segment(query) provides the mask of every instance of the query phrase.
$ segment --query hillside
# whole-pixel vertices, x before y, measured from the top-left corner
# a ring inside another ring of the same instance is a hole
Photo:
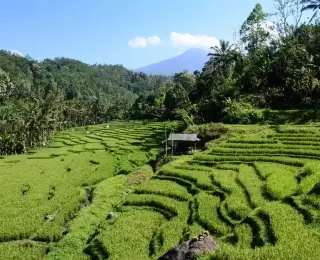
[[[46,59],[42,61],[38,61],[28,57],[18,56],[2,50],[0,53],[0,69],[7,73],[11,81],[15,85],[22,85],[21,88],[31,88],[38,83],[42,83],[43,88],[47,81],[36,82],[38,78],[49,78],[51,77],[66,98],[71,99],[80,96],[85,96],[88,98],[100,94],[108,94],[103,98],[108,98],[108,102],[114,102],[114,97],[125,98],[127,94],[128,96],[153,93],[167,78],[158,76],[152,77],[142,73],[138,73],[128,70],[121,65],[108,65],[100,64],[90,65],[77,60],[62,57],[58,57],[54,59]],[[70,95],[71,91],[76,92],[75,97]]]
[[[141,72],[145,73],[149,75],[162,75],[171,76],[182,71],[187,70],[190,74],[197,70],[200,71],[204,65],[204,63],[208,61],[208,55],[207,57],[208,52],[200,49],[193,48],[188,50],[185,52],[175,57],[152,64],[135,70],[137,72]]]
[[[191,156],[175,157],[173,161],[154,172],[148,163],[152,163],[161,149],[161,142],[165,127],[165,123],[114,123],[89,127],[86,132],[83,127],[58,133],[49,148],[31,151],[25,155],[8,156],[0,158],[0,177],[2,185],[0,192],[0,221],[6,225],[0,225],[0,251],[5,260],[16,259],[119,259],[148,260],[155,259],[177,244],[206,230],[218,240],[219,248],[211,259],[256,259],[257,254],[263,259],[316,259],[320,253],[319,200],[320,163],[319,136],[319,125],[280,125],[276,127],[265,125],[226,125],[230,134],[210,144],[208,150]]]
[[[76,126],[81,126],[91,124],[96,124],[116,119],[122,119],[126,117],[131,106],[139,95],[153,94],[168,82],[168,78],[161,76],[149,76],[143,73],[138,73],[128,70],[120,65],[89,65],[77,60],[65,58],[46,59],[42,61],[38,61],[31,58],[15,55],[5,51],[0,51],[0,112],[1,116],[0,125],[0,154],[23,153],[26,149],[38,146],[46,146],[52,135],[56,131]]]

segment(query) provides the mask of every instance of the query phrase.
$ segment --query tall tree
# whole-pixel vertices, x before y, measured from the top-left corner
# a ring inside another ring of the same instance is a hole
[[[188,111],[190,108],[190,101],[188,95],[188,93],[183,86],[179,83],[178,83],[169,88],[166,94],[166,97],[164,101],[165,106],[166,110],[166,117],[170,119],[174,119],[176,116],[176,110],[184,110]]]
[[[13,55],[9,52],[0,50],[0,153],[6,154],[23,152],[27,148],[46,145],[51,136],[55,131],[67,128],[89,124],[101,123],[111,119],[123,119],[138,95],[149,95],[155,93],[170,79],[162,76],[149,76],[143,73],[136,73],[118,65],[88,65],[79,61],[65,58],[47,59],[41,62],[28,58]],[[153,117],[161,117],[164,106],[163,96],[158,100],[150,96],[146,101],[147,112]],[[154,105],[160,102],[160,106]]]
[[[247,19],[243,24],[240,31],[241,40],[245,46],[245,48],[249,53],[253,53],[259,49],[262,45],[266,43],[270,35],[266,21],[267,14],[263,12],[263,8],[262,8],[261,4],[257,4]]]
[[[8,75],[8,74],[1,69],[0,70],[0,104],[4,102],[10,95],[13,88],[13,84],[12,84]]]
[[[302,13],[301,9],[304,7],[304,3],[301,2],[301,0],[273,0],[275,9],[276,9],[276,13],[273,15],[276,16],[276,23],[278,31],[280,35],[285,37],[293,34],[294,31],[301,25],[302,17]]]
[[[191,74],[189,74],[187,70],[184,70],[184,71],[180,73],[176,73],[173,78],[173,82],[176,84],[180,84],[179,83],[184,87],[187,92],[189,92],[194,88],[196,79],[195,80],[195,76]]]
[[[224,74],[227,72],[230,66],[235,60],[236,56],[235,47],[234,45],[229,43],[228,41],[220,40],[220,42],[219,46],[214,46],[210,48],[214,51],[210,53],[207,55],[211,57],[208,63],[209,67],[211,65],[213,70],[216,71],[221,72]]]

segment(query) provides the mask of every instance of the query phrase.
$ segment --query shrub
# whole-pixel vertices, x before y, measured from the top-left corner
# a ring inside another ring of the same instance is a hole
[[[166,155],[162,153],[160,155],[159,153],[154,162],[154,170],[157,170],[162,166],[172,161],[173,161],[173,157],[170,155]]]
[[[240,102],[234,101],[229,101],[225,110],[226,114],[223,119],[223,122],[227,123],[231,123],[250,124],[255,123],[262,122],[263,118],[263,114],[262,110],[255,109],[250,103]]]
[[[196,125],[188,127],[188,129],[184,132],[189,133],[197,133],[199,137],[202,141],[207,141],[215,139],[220,137],[223,135],[228,133],[229,129],[224,126],[223,124],[219,123],[207,123],[209,124]]]

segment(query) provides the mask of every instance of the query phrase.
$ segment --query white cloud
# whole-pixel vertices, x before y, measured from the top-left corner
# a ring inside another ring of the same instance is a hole
[[[144,48],[148,46],[149,45],[155,46],[160,44],[161,41],[159,37],[155,35],[154,36],[148,37],[136,37],[128,41],[128,43],[129,47],[134,48]]]
[[[209,49],[210,47],[219,45],[219,41],[215,37],[206,35],[204,34],[195,35],[187,33],[182,33],[172,32],[170,36],[170,40],[173,46],[176,47],[197,48],[205,49]]]
[[[155,45],[153,46],[158,45],[159,45],[161,41],[159,37],[157,36],[152,36],[147,39],[147,40],[150,45]]]
[[[128,45],[132,48],[145,48],[147,45],[147,39],[145,38],[140,37],[136,37],[133,39],[129,40]]]
[[[11,53],[18,56],[24,57],[25,55],[20,52],[21,51],[15,50],[10,50]]]

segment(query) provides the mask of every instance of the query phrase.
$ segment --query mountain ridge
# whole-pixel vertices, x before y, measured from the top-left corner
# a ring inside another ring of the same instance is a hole
[[[171,58],[154,63],[148,65],[134,70],[136,72],[142,72],[146,74],[153,75],[158,75],[171,76],[179,72],[186,70],[190,73],[192,73],[196,70],[201,70],[207,60],[208,62],[208,52],[201,49],[193,48],[188,50],[183,53]]]

